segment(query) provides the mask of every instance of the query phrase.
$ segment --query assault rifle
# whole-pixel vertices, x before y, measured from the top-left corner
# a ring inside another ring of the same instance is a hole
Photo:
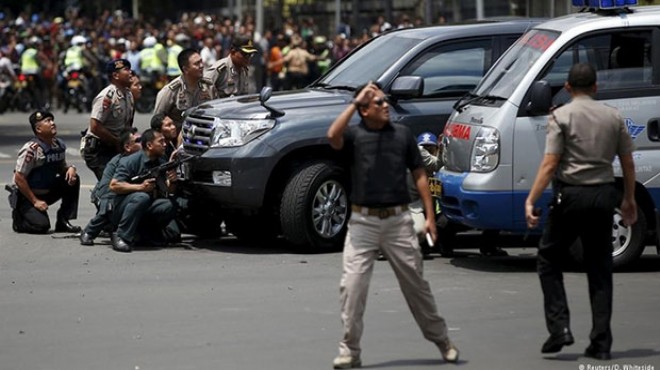
[[[129,181],[134,184],[138,184],[143,182],[148,179],[157,178],[161,174],[174,169],[178,168],[181,164],[190,160],[196,156],[191,155],[185,156],[181,153],[176,156],[176,159],[175,159],[152,168],[143,173],[133,177]]]

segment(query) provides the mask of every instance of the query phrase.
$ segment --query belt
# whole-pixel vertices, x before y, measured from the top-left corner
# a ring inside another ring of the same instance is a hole
[[[391,207],[376,208],[372,208],[356,205],[352,205],[352,211],[367,216],[376,216],[381,219],[385,219],[392,216],[398,215],[408,210],[408,205],[403,205]]]

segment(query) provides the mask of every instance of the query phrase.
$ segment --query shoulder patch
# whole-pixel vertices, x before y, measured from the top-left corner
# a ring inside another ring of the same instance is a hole
[[[221,64],[216,68],[217,72],[221,72],[227,68],[227,65],[224,63]]]
[[[35,141],[31,141],[28,147],[31,150],[35,150],[39,147],[39,143]]]
[[[106,92],[105,98],[110,99],[112,99],[114,97],[115,91],[114,89],[110,88],[107,93]]]
[[[181,82],[182,81],[178,80],[171,83],[169,84],[168,88],[173,91],[178,90],[181,86]]]

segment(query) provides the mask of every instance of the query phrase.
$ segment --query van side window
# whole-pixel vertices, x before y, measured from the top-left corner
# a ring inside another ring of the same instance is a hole
[[[402,70],[401,76],[419,76],[424,78],[424,88],[423,97],[458,97],[475,88],[480,80],[492,63],[492,43],[491,39],[485,39],[445,45],[427,51]]]
[[[557,105],[566,103],[570,97],[562,86],[567,79],[570,67],[575,63],[590,63],[596,68],[598,89],[600,91],[636,89],[652,86],[653,70],[651,60],[651,31],[644,31],[632,32],[628,31],[597,35],[585,37],[570,45],[554,58],[552,66],[540,78],[549,82],[553,92],[553,102]]]

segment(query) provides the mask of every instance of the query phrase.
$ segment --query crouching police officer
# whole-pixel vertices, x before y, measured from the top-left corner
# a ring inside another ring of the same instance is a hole
[[[46,111],[37,111],[29,116],[29,121],[35,136],[20,149],[14,173],[14,180],[15,186],[13,195],[14,201],[12,205],[14,209],[12,213],[14,232],[41,234],[48,232],[51,226],[47,211],[50,205],[61,199],[61,205],[57,213],[55,232],[68,232],[75,233],[80,232],[81,228],[70,224],[69,220],[76,218],[79,198],[80,181],[75,167],[66,163],[65,157],[66,147],[63,141],[56,137],[57,132],[53,114]]]
[[[142,150],[120,159],[117,168],[109,185],[110,190],[116,194],[114,201],[112,219],[117,226],[117,232],[113,239],[113,249],[120,252],[131,252],[133,243],[139,238],[142,242],[153,243],[166,243],[180,238],[180,233],[175,221],[177,211],[176,204],[167,196],[175,191],[177,178],[174,170],[163,173],[158,173],[153,177],[142,180],[136,180],[152,169],[167,162],[163,158],[165,151],[165,139],[160,132],[148,128],[141,136]]]

